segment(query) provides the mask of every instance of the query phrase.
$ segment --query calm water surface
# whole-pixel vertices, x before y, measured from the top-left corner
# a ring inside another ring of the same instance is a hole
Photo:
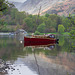
[[[59,44],[52,44],[48,46],[32,46],[34,47],[28,46],[29,47],[25,46],[24,48],[24,42],[21,41],[22,39],[18,37],[19,38],[17,38],[13,36],[14,37],[4,36],[0,36],[0,75],[75,75],[75,40],[71,39],[66,36],[58,36],[59,40]]]

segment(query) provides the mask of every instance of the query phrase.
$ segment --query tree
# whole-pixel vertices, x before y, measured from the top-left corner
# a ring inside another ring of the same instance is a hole
[[[0,0],[0,11],[2,11],[6,9],[7,9],[8,6],[6,1],[5,3],[5,0]]]
[[[56,31],[56,24],[57,25],[55,20],[53,20],[50,18],[45,17],[44,20],[46,27],[45,32],[52,32],[50,30],[53,29],[55,29],[53,32]]]
[[[3,15],[3,12],[1,10],[0,12],[0,17],[4,16]]]
[[[10,7],[10,8],[15,7],[14,4],[7,2],[9,1],[4,0],[0,0],[0,11],[4,12],[4,10],[5,10]]]
[[[25,24],[27,28],[26,27],[27,31],[32,32],[33,32],[34,28],[33,19],[29,17],[28,17],[24,19],[23,24]]]
[[[65,29],[65,27],[61,24],[62,25],[58,25],[58,31],[59,33],[63,33]]]
[[[34,34],[36,35],[40,35],[40,32],[36,31],[35,32]]]
[[[45,17],[49,17],[49,13],[48,15],[46,12]]]
[[[59,16],[55,14],[52,14],[48,17],[51,18],[52,22],[53,22],[57,23],[55,24],[56,30],[57,33],[58,29],[58,25],[61,24],[62,21],[60,16]]]
[[[71,30],[70,33],[71,38],[75,39],[75,30]]]
[[[37,28],[37,32],[38,31],[42,33],[45,32],[45,23],[40,24]]]
[[[10,14],[12,19],[15,19],[16,16],[18,11],[16,8],[13,8],[10,13],[12,14]]]
[[[69,28],[71,24],[71,20],[67,18],[62,18],[62,24],[64,25],[65,29],[65,31],[69,31]]]

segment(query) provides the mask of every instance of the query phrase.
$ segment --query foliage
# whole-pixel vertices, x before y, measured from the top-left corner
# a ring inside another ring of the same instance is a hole
[[[55,14],[47,14],[47,12],[44,16],[32,15],[27,13],[23,11],[24,12],[19,12],[15,7],[11,8],[11,7],[15,5],[11,4],[8,3],[4,1],[6,0],[0,0],[4,3],[6,3],[3,5],[6,5],[7,9],[2,11],[0,11],[0,31],[3,30],[6,31],[7,30],[9,31],[10,30],[10,31],[14,30],[18,29],[16,28],[22,28],[28,32],[33,32],[33,33],[37,31],[41,33],[60,32],[60,33],[65,31],[66,32],[71,32],[69,31],[73,30],[73,26],[75,29],[75,16],[68,15],[70,16],[67,17],[59,16]],[[12,26],[16,26],[14,28],[16,29],[9,29],[11,25],[11,28]],[[57,26],[59,25],[63,25],[63,29],[62,30],[62,26]],[[6,28],[5,26],[6,30],[5,29],[4,28],[5,24],[6,26]],[[1,5],[0,8],[2,7]],[[18,26],[19,24],[19,27]],[[7,27],[6,29],[7,26],[8,28]]]
[[[71,38],[74,38],[75,40],[75,30],[71,30],[70,33]]]
[[[58,31],[59,33],[63,33],[65,29],[65,27],[61,24],[62,25],[58,25]]]
[[[44,33],[45,31],[45,23],[40,24],[37,28],[37,31],[41,32],[39,33]]]
[[[27,31],[28,31],[32,32],[34,27],[33,20],[32,22],[33,19],[28,17],[26,18],[25,18],[23,22],[25,23],[27,27]]]
[[[36,35],[40,35],[40,32],[36,31],[35,32],[34,34]]]
[[[65,41],[64,38],[64,36],[59,36],[59,46],[63,46]]]
[[[69,31],[69,28],[71,24],[71,20],[70,20],[67,18],[63,18],[62,21],[63,26],[64,24],[65,30],[65,31]]]
[[[0,0],[0,11],[5,11],[3,10],[7,9],[8,6],[6,1],[5,3],[5,0]]]
[[[3,14],[1,10],[0,13],[0,17],[4,15]]]
[[[70,30],[70,34],[71,38],[75,39],[75,16],[72,17],[70,14],[68,18],[70,19],[71,23]]]
[[[15,60],[20,56],[18,55],[25,56],[28,54],[30,54],[34,53],[34,50],[36,54],[38,54],[42,53],[48,56],[48,55],[53,56],[57,56],[58,54],[63,52],[63,53],[67,52],[71,52],[71,51],[75,50],[75,47],[73,47],[75,44],[75,40],[73,38],[73,40],[69,38],[68,40],[68,37],[60,36],[59,37],[59,44],[57,45],[53,45],[55,46],[54,49],[50,50],[49,49],[47,46],[45,50],[45,48],[37,48],[35,47],[33,52],[31,47],[24,47],[21,43],[20,45],[19,40],[18,42],[16,38],[12,39],[14,38],[10,38],[10,40],[8,37],[4,38],[0,38],[0,58],[6,60],[11,60],[11,59]],[[72,46],[73,48],[72,50]]]
[[[48,15],[46,12],[45,17],[49,17],[49,13]]]
[[[58,30],[58,25],[61,24],[61,17],[55,14],[51,14],[49,17],[49,19],[50,17],[56,30],[57,33]]]

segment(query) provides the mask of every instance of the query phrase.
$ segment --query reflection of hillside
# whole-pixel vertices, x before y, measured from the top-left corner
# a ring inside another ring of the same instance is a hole
[[[74,72],[75,66],[75,58],[74,60],[75,56],[75,55],[73,55],[66,53],[62,54],[64,53],[59,53],[61,54],[57,54],[59,55],[53,58],[52,55],[50,58],[48,55],[48,59],[45,55],[41,54],[39,55],[48,62],[57,64],[63,67],[67,70],[73,72]]]
[[[75,70],[75,64],[74,66],[75,62],[74,64],[75,60],[74,59],[75,55],[70,54],[66,53],[61,53],[56,56],[52,56],[48,55],[49,56],[45,55],[43,54],[45,53],[42,53],[38,54],[29,54],[26,56],[22,58],[18,58],[13,62],[19,63],[17,65],[22,63],[23,64],[24,64],[30,69],[35,72],[35,70],[38,74],[39,75],[67,75],[68,74],[75,75],[74,68]],[[36,56],[36,60],[35,58]],[[36,62],[37,60],[37,64]],[[14,63],[13,64],[14,66]]]
[[[37,65],[34,56],[34,55],[29,55],[25,58],[21,59],[21,61],[22,61],[27,65],[29,65],[27,66],[33,70],[36,70],[38,73],[38,68],[39,68],[40,75],[67,75],[68,73],[68,72],[72,74],[73,75],[75,75],[74,68],[75,70],[75,64],[74,66],[75,62],[74,64],[75,60],[74,62],[74,56],[70,55],[72,54],[63,53],[65,54],[62,53],[57,56],[47,56],[41,53],[38,55],[36,53],[35,57],[36,55],[37,62]],[[72,60],[72,61],[69,60],[73,59]]]

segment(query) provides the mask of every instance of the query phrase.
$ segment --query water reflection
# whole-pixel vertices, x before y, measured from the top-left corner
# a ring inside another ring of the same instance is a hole
[[[32,50],[36,48],[47,50],[51,50],[54,49],[55,45],[55,43],[51,43],[45,44],[46,43],[40,44],[38,44],[34,43],[36,44],[28,43],[24,42],[24,47],[31,47],[32,49]]]
[[[27,46],[25,45],[24,47],[24,43],[23,40],[20,44],[21,39],[20,42],[17,38],[13,37],[1,37],[0,40],[0,75],[75,75],[75,55],[74,51],[75,49],[74,44],[75,44],[74,40],[71,39],[67,37],[63,37],[64,36],[60,37],[61,39],[59,39],[59,44],[53,44],[37,46]],[[61,44],[62,40],[61,42],[62,39],[63,38],[64,42],[65,43]],[[3,70],[3,67],[7,67],[5,68]]]
[[[29,75],[39,75],[35,73],[37,72],[32,72],[34,71],[30,70],[30,68],[23,63],[23,62],[18,59],[17,58],[17,62],[16,60],[13,65],[10,65],[10,69],[8,70],[8,74],[11,75],[26,75],[24,74]]]

